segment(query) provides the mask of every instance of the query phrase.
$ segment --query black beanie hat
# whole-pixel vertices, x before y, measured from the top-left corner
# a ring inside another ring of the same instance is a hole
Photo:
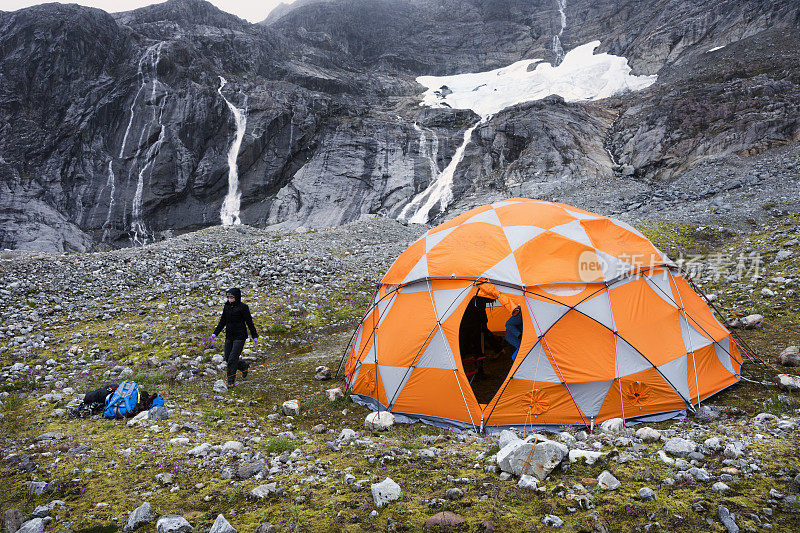
[[[237,302],[241,300],[241,292],[239,288],[234,287],[227,290],[226,293],[227,296],[233,296]]]

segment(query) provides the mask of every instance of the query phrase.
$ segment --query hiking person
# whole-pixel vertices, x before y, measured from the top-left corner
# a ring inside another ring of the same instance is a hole
[[[224,347],[224,358],[227,364],[227,378],[228,386],[235,385],[236,374],[237,370],[241,371],[243,379],[247,377],[249,365],[246,361],[240,359],[241,354],[248,336],[248,328],[255,343],[259,338],[248,306],[241,301],[241,292],[239,288],[232,288],[226,291],[227,301],[224,306],[219,322],[212,335],[213,339],[225,328],[226,336]]]

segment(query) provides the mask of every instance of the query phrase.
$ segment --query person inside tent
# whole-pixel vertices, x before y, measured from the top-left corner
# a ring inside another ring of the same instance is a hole
[[[470,301],[464,313],[459,330],[459,344],[463,362],[474,362],[476,371],[472,374],[479,376],[483,376],[484,344],[487,333],[492,339],[493,337],[488,329],[488,318],[486,312],[486,305],[494,299],[479,295],[475,295]]]
[[[514,361],[518,353],[522,337],[523,321],[520,307],[516,307],[513,311],[510,318],[506,322],[505,340],[515,349],[510,359]]]
[[[235,385],[236,374],[237,370],[241,371],[243,379],[247,377],[249,364],[240,358],[245,343],[248,337],[248,328],[255,343],[259,338],[248,306],[241,301],[241,291],[237,288],[231,288],[226,292],[227,300],[224,306],[219,322],[212,335],[215,338],[224,328],[226,332],[226,338],[224,346],[224,357],[227,364],[227,376],[228,386]]]

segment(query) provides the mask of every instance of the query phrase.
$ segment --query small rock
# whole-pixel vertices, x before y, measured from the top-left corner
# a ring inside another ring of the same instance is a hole
[[[220,393],[227,393],[228,389],[227,385],[225,381],[220,379],[221,380],[216,380],[213,386],[213,392]]]
[[[326,366],[318,366],[315,371],[314,379],[320,381],[325,381],[331,379],[331,373],[330,369]]]
[[[3,530],[4,533],[14,533],[18,531],[24,522],[25,515],[18,509],[9,509],[2,512],[3,524],[4,529]]]
[[[226,441],[222,446],[222,452],[228,452],[239,453],[243,451],[243,445],[240,441]]]
[[[517,486],[523,489],[527,489],[532,490],[536,489],[538,486],[538,481],[535,477],[525,474],[520,477]]]
[[[609,471],[605,470],[597,477],[598,484],[602,489],[607,490],[615,490],[621,486],[621,484]]]
[[[254,533],[277,533],[277,528],[273,524],[269,523],[263,523],[258,526],[254,531]]]
[[[378,412],[373,412],[366,416],[364,423],[365,427],[372,430],[380,430],[378,431],[386,430],[394,424],[394,415],[387,411],[382,411]]]
[[[384,481],[377,483],[371,485],[371,490],[374,502],[377,507],[380,508],[390,502],[398,499],[401,497],[402,493],[400,486],[391,479],[387,477]]]
[[[168,485],[172,484],[173,480],[173,475],[169,473],[160,473],[155,476],[155,479],[164,485]]]
[[[187,451],[187,455],[201,457],[208,455],[212,448],[211,444],[207,443],[203,443]]]
[[[222,514],[219,514],[216,519],[208,533],[237,533],[237,531],[225,518]]]
[[[789,375],[785,374],[778,374],[775,379],[780,389],[792,392],[800,391],[800,379],[796,376]]]
[[[123,532],[127,533],[134,530],[144,524],[152,522],[156,516],[152,509],[151,505],[147,502],[145,502],[135,509],[129,516],[127,523],[123,528]]]
[[[661,439],[661,433],[657,430],[653,428],[649,427],[643,427],[636,430],[636,437],[640,439],[645,442],[655,442]]]
[[[717,481],[719,482],[714,483],[711,488],[716,492],[723,494],[723,493],[727,493],[730,489],[730,487],[726,484],[720,481]]]
[[[344,398],[344,394],[341,388],[337,387],[336,388],[328,389],[327,388],[326,393],[328,400],[332,402]]]
[[[800,347],[796,346],[789,346],[780,353],[778,357],[778,361],[781,365],[795,367],[800,366]]]
[[[656,499],[656,495],[654,490],[648,487],[642,487],[638,492],[639,498],[645,501],[651,501]]]
[[[451,488],[446,491],[446,497],[450,500],[456,500],[461,499],[464,495],[463,491],[461,489],[457,488]]]
[[[194,530],[187,520],[181,516],[177,515],[165,515],[157,520],[156,527],[157,533],[190,533]]]
[[[692,441],[678,437],[674,437],[667,440],[664,446],[664,450],[668,453],[674,456],[686,457],[692,452],[696,450],[697,444]]]
[[[147,419],[156,421],[163,420],[169,418],[169,411],[163,406],[153,406],[148,412]]]
[[[282,404],[282,411],[284,415],[289,416],[300,416],[300,404],[298,400],[288,400]]]
[[[430,529],[439,528],[444,529],[451,526],[457,526],[465,523],[465,520],[460,516],[448,511],[442,511],[428,518],[425,523],[425,527]]]
[[[34,518],[27,521],[22,524],[16,533],[43,533],[46,523],[46,518]]]
[[[564,524],[563,520],[559,517],[555,515],[550,514],[543,517],[541,521],[544,525],[556,528],[561,528]]]
[[[739,528],[730,512],[727,508],[723,506],[718,506],[718,515],[720,520],[729,533],[739,533]]]
[[[623,432],[625,428],[625,424],[623,418],[613,418],[605,421],[601,424],[600,428],[602,432],[607,433],[618,433]]]
[[[277,493],[277,483],[273,482],[271,483],[263,484],[258,486],[250,491],[250,496],[259,499],[263,499],[268,497],[272,494]]]
[[[740,322],[743,328],[748,329],[753,329],[761,325],[763,321],[764,317],[758,314],[752,314],[747,316],[740,319]]]

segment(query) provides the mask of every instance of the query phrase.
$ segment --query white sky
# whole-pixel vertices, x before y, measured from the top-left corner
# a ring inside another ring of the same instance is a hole
[[[265,19],[270,11],[283,1],[281,0],[209,0],[210,2],[219,8],[251,22],[259,22]],[[101,9],[108,12],[116,12],[133,10],[144,6],[161,2],[150,0],[72,0],[59,3],[75,3]],[[44,3],[40,0],[0,0],[0,11],[14,11],[21,8]],[[282,0],[287,3],[291,3],[292,0]]]

